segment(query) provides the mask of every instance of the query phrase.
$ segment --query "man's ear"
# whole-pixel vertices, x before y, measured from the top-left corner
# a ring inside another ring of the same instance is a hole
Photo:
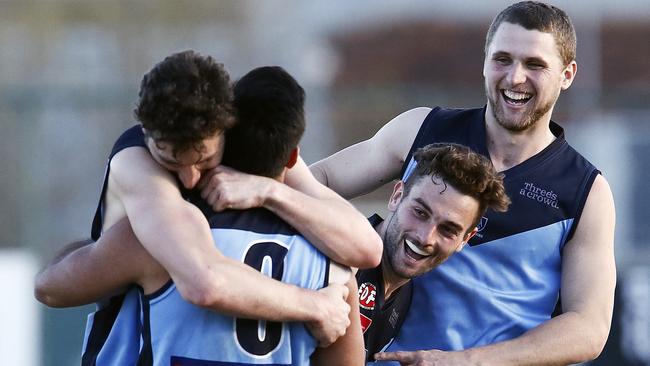
[[[456,252],[460,252],[470,239],[478,232],[478,228],[476,226],[474,229],[465,235],[462,242],[458,247],[456,250]]]
[[[387,206],[389,211],[395,211],[402,199],[403,195],[404,186],[404,182],[400,180],[395,184]]]
[[[577,72],[577,65],[576,61],[571,61],[564,70],[563,73],[563,79],[561,83],[561,89],[563,90],[567,90],[571,85],[574,79]]]
[[[297,163],[299,155],[299,151],[300,151],[299,147],[297,147],[292,150],[288,160],[286,164],[286,168],[289,169],[291,169]]]

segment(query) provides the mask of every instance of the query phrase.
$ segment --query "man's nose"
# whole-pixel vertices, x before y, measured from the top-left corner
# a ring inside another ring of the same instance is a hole
[[[418,232],[418,238],[417,238],[420,243],[421,247],[428,251],[437,244],[438,234],[437,225],[433,224],[422,226]]]
[[[201,172],[194,166],[186,166],[178,170],[178,175],[183,185],[187,189],[192,189],[198,182],[201,176]]]
[[[513,63],[509,71],[508,76],[508,80],[511,86],[512,85],[517,85],[522,84],[526,82],[526,75],[524,67],[519,63],[514,62],[516,63]]]

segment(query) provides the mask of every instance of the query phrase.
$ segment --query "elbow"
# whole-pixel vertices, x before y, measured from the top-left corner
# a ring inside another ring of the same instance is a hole
[[[609,332],[609,326],[607,329],[596,332],[591,336],[588,339],[584,352],[583,362],[590,361],[595,359],[599,357],[603,350],[606,344],[608,338]]]
[[[64,304],[56,297],[54,292],[50,287],[42,274],[38,274],[35,280],[34,289],[34,297],[40,302],[45,305],[58,308],[60,307],[64,307]]]
[[[212,281],[198,280],[188,284],[177,285],[179,292],[183,299],[194,305],[206,308],[221,309],[225,308],[223,285],[218,282],[220,281]]]
[[[377,267],[380,263],[382,258],[383,247],[383,243],[379,235],[373,230],[367,241],[365,241],[364,249],[362,252],[362,256],[356,266],[361,269],[369,268],[373,268]]]
[[[310,171],[317,181],[325,186],[329,187],[329,183],[328,181],[326,172],[319,162],[316,163],[309,166]]]
[[[572,363],[581,363],[591,361],[599,357],[603,350],[607,341],[609,333],[609,326],[604,326],[599,329],[589,329],[587,333],[583,335],[581,345],[575,359]]]

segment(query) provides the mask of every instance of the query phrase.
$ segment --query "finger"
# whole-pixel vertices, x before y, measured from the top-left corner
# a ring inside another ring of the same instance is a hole
[[[211,171],[203,171],[201,177],[196,185],[196,189],[203,190],[203,189],[209,182],[212,175],[210,172]]]
[[[347,299],[349,295],[350,292],[348,287],[346,286],[341,285],[343,290],[342,292],[343,300],[347,301]]]
[[[402,362],[413,362],[414,358],[413,353],[411,352],[397,351],[399,352],[379,352],[374,355],[376,360],[386,360],[384,361],[390,360]]]
[[[326,348],[332,344],[333,342],[332,343],[331,339],[324,339],[319,342],[318,346],[322,348]]]
[[[205,182],[203,187],[201,189],[201,197],[202,197],[207,200],[210,194],[216,190],[219,185],[220,181],[218,176],[216,175],[218,174],[212,174],[210,178]]]
[[[217,202],[219,202],[219,190],[214,187],[213,186],[212,192],[211,190],[205,198],[205,200],[215,211],[219,211],[217,209]]]

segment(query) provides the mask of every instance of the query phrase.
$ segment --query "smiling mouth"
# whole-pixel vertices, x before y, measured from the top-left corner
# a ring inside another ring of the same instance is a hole
[[[421,249],[416,245],[409,240],[408,239],[404,239],[405,246],[404,244],[404,246],[406,255],[415,260],[420,260],[426,258],[430,256],[431,255]]]
[[[501,94],[505,101],[509,104],[520,106],[525,104],[532,98],[532,94],[527,93],[523,92],[519,92],[507,89],[501,89]]]

